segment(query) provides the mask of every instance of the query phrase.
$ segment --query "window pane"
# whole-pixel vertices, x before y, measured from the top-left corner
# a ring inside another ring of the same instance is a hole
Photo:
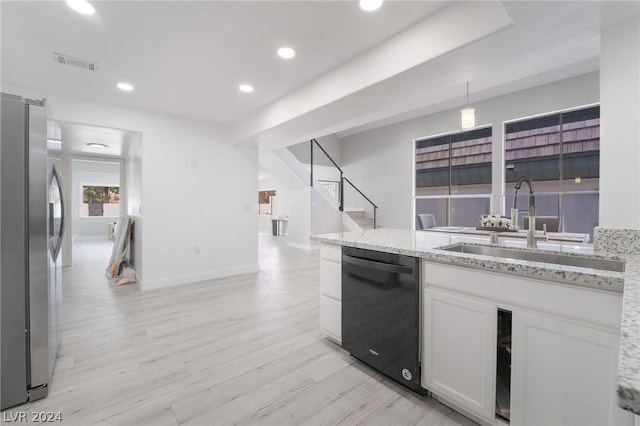
[[[273,208],[274,202],[276,195],[276,190],[264,190],[259,192],[259,214],[264,215],[269,215],[273,214]]]
[[[450,173],[450,165],[449,136],[443,136],[434,138],[416,141],[416,195],[449,195]]]
[[[563,216],[562,220],[564,224],[564,231],[574,233],[584,233],[590,235],[590,241],[593,242],[593,227],[598,226],[599,218],[599,194],[573,194],[563,196]]]
[[[486,197],[484,198],[451,198],[451,226],[456,226],[475,227],[482,215],[489,214],[490,204],[490,199]]]
[[[599,114],[599,106],[566,113],[562,115],[563,121],[563,156],[562,160],[563,192],[594,191],[599,190],[599,133],[600,129]]]
[[[481,215],[488,213],[490,202],[489,198],[469,199],[452,199],[450,195],[461,194],[491,194],[492,162],[492,127],[487,127],[464,132],[460,132],[416,141],[416,196],[431,195],[443,196],[436,199],[416,199],[416,230],[422,226],[419,215],[433,215],[423,219],[428,223],[436,222],[436,226],[474,226]]]
[[[447,198],[436,198],[432,199],[416,199],[416,229],[422,229],[421,223],[419,219],[419,215],[424,214],[429,214],[434,216],[435,222],[435,226],[447,226],[447,218],[448,202]]]
[[[550,116],[546,116],[510,123],[505,126],[505,160],[506,168],[505,177],[508,189],[521,175],[527,175],[534,181],[536,193],[545,192],[560,192],[559,182],[560,164],[560,117],[558,113]]]
[[[490,127],[451,135],[451,194],[490,194],[492,190],[491,185],[491,181],[492,173],[491,169],[492,161],[492,129]]]
[[[543,194],[538,194],[536,188],[535,199],[535,210],[536,216],[559,216],[559,195]],[[528,210],[528,189],[522,188],[518,195],[518,201],[517,206],[518,212],[517,225],[520,229],[524,229],[523,222],[523,217],[529,215]],[[513,208],[513,192],[505,197],[505,210],[509,216],[512,206]]]
[[[513,200],[513,183],[517,177],[526,174],[534,180],[537,216],[559,216],[559,212],[563,211],[560,223],[560,231],[575,233],[587,233],[592,238],[593,228],[598,222],[599,196],[595,194],[574,194],[578,192],[599,192],[599,157],[600,107],[596,106],[567,112],[510,123],[505,126],[506,140],[505,144],[506,172],[506,195],[505,199],[506,211],[510,211]],[[522,217],[527,215],[527,203],[520,201],[518,226],[522,227]],[[545,193],[555,193],[563,195],[543,195]]]
[[[82,216],[99,217],[115,217],[119,216],[119,192],[120,188],[115,186],[83,186],[83,195]]]

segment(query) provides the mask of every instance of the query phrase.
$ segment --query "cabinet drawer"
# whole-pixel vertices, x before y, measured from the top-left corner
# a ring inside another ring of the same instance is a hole
[[[329,244],[322,244],[321,247],[320,254],[322,259],[331,260],[340,263],[342,254],[342,246]]]
[[[341,281],[342,267],[341,263],[337,263],[332,261],[323,260],[321,260],[320,275],[320,280],[321,294],[328,296],[338,301],[340,301],[342,297],[342,290]]]
[[[323,334],[341,344],[342,330],[342,321],[341,302],[334,300],[323,295],[321,295],[320,306],[320,326]]]

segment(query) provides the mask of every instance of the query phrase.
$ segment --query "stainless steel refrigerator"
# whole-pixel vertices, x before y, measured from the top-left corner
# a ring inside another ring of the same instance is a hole
[[[0,396],[2,409],[42,398],[47,395],[60,340],[60,312],[62,300],[61,248],[64,225],[64,206],[62,198],[62,184],[56,165],[60,157],[60,138],[47,142],[47,131],[59,129],[54,121],[48,118],[46,102],[42,100],[31,100],[3,93],[1,97],[1,140],[0,161],[1,203],[0,232],[1,245],[0,320],[1,333],[0,362],[1,389]]]

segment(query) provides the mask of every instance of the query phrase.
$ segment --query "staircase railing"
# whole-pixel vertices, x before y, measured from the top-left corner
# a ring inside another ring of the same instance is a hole
[[[372,205],[373,209],[373,227],[375,230],[376,226],[376,222],[377,210],[378,206],[372,201],[358,188],[348,179],[346,177],[342,177],[342,181],[346,182],[356,191],[368,202]]]
[[[310,186],[314,186],[314,146],[318,147],[321,151],[330,161],[335,168],[339,171],[340,177],[338,182],[338,208],[342,213],[344,210],[344,192],[345,182],[347,183],[369,203],[370,203],[373,208],[373,227],[375,230],[376,226],[377,212],[378,206],[348,179],[344,176],[344,172],[340,167],[320,144],[316,139],[310,139]]]

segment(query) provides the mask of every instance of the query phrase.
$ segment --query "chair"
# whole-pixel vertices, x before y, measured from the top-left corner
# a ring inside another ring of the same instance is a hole
[[[535,216],[535,222],[536,230],[543,230],[545,223],[547,232],[558,232],[559,230],[560,217],[556,216]],[[523,229],[529,229],[529,216],[523,216]]]
[[[436,226],[435,216],[432,214],[419,214],[417,215],[416,216],[416,229],[419,230],[425,229],[432,228]]]

